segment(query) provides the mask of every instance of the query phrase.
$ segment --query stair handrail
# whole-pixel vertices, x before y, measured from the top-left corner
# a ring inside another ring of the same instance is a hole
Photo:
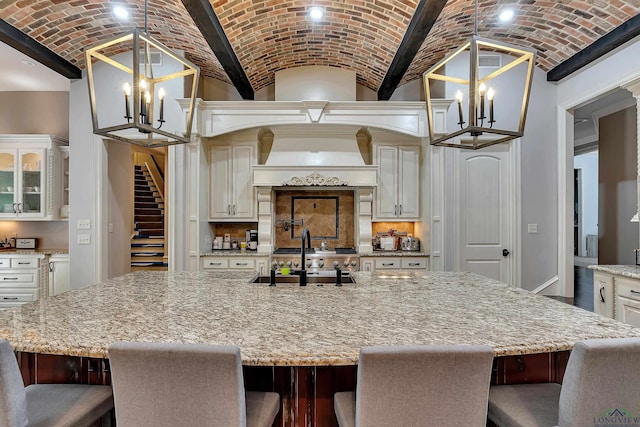
[[[152,179],[160,195],[162,202],[164,202],[164,181],[160,172],[155,163],[143,162],[149,172]]]

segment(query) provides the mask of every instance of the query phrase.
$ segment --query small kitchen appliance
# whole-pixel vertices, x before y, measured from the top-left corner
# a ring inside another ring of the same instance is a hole
[[[419,251],[420,249],[420,243],[418,238],[409,236],[410,237],[402,237],[400,246],[402,251]]]
[[[246,230],[246,235],[247,249],[252,250],[256,250],[258,245],[258,231],[256,230]]]

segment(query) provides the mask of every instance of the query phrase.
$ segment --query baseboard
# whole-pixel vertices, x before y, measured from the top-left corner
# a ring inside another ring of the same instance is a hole
[[[558,296],[563,295],[559,287],[560,284],[558,275],[556,276],[531,291],[532,293],[546,295]]]

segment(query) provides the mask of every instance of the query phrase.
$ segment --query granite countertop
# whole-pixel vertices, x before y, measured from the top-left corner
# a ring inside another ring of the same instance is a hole
[[[384,251],[375,251],[368,253],[361,253],[360,256],[363,257],[428,257],[429,255],[428,253],[417,251]]]
[[[68,254],[70,250],[66,249],[17,249],[14,248],[10,249],[3,249],[0,251],[0,255],[4,254],[11,255],[43,255],[64,254]]]
[[[627,277],[635,279],[640,279],[640,266],[636,265],[589,265],[588,268],[593,270],[615,275]]]
[[[216,257],[267,257],[271,255],[269,252],[260,252],[247,250],[243,251],[239,250],[212,250],[211,252],[201,253],[200,256],[205,257],[203,256]]]
[[[640,329],[578,308],[470,273],[428,272],[353,272],[357,284],[315,286],[251,284],[253,273],[234,272],[137,272],[0,312],[0,336],[7,338],[17,351],[97,357],[106,357],[109,343],[122,340],[231,344],[239,345],[244,365],[281,366],[352,365],[357,363],[359,349],[363,346],[377,344],[486,344],[492,347],[498,356],[552,352],[571,349],[577,339],[640,336]]]

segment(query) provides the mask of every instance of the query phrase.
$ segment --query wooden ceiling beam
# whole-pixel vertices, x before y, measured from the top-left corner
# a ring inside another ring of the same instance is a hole
[[[640,14],[630,19],[607,34],[597,40],[587,47],[561,63],[552,69],[547,74],[547,81],[559,81],[592,62],[627,42],[640,35]]]
[[[63,76],[69,79],[81,79],[81,70],[71,63],[58,55],[35,40],[1,19],[0,20],[0,41],[8,45]]]
[[[209,0],[182,0],[183,4],[225,71],[231,81],[243,99],[250,100],[254,100],[254,90],[229,41],[211,5]]]
[[[437,19],[440,15],[448,0],[420,0],[409,26],[378,91],[378,100],[388,100],[396,89]]]

